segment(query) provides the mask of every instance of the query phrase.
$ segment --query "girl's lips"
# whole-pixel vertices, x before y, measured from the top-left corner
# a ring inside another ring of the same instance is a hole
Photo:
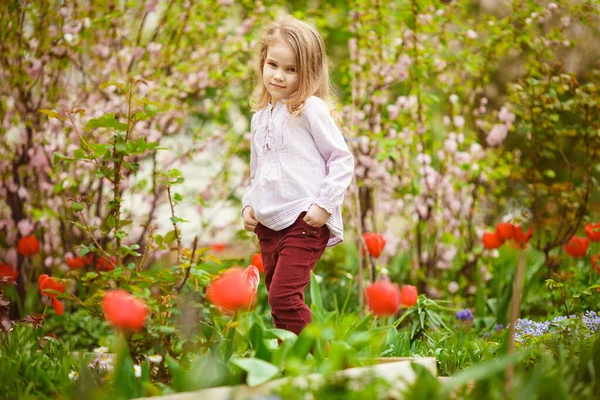
[[[271,85],[276,87],[279,88],[286,88],[275,84],[273,84],[271,83]]]

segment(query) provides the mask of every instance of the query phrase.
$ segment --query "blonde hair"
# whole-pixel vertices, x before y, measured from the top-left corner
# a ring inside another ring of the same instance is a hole
[[[330,96],[332,89],[330,85],[328,61],[324,41],[315,28],[288,15],[277,22],[272,22],[264,28],[259,40],[257,56],[255,63],[255,71],[258,82],[257,83],[260,93],[256,99],[251,99],[252,111],[259,111],[266,107],[271,100],[271,96],[263,83],[263,70],[269,46],[273,45],[278,39],[283,40],[294,52],[296,59],[299,82],[299,88],[287,98],[285,105],[292,116],[298,116],[304,108],[305,100],[312,95],[320,98],[333,108]]]

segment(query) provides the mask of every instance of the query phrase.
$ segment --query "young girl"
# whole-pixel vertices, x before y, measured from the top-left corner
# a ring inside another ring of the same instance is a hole
[[[275,326],[298,334],[313,319],[310,310],[304,302],[304,289],[309,282],[310,273],[327,246],[334,246],[343,240],[341,209],[344,194],[352,179],[354,167],[353,157],[331,115],[328,104],[329,86],[328,62],[323,39],[316,30],[305,23],[289,17],[265,27],[258,45],[257,73],[260,93],[256,102],[251,123],[251,142],[250,183],[243,197],[242,215],[245,229],[256,233],[259,239],[265,272],[265,280]]]

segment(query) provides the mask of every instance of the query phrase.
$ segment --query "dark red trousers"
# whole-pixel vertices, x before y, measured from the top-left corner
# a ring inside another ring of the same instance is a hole
[[[308,225],[303,219],[305,213],[301,213],[295,222],[290,226],[280,231],[274,231],[259,223],[254,230],[259,239],[265,273],[265,282],[268,293],[268,298],[275,326],[299,334],[304,327],[312,321],[312,313],[304,301],[304,290],[310,280],[310,273],[325,250],[330,234],[326,224],[319,228]]]

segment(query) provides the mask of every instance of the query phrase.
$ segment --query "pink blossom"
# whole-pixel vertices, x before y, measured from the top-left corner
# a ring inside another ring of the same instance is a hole
[[[27,219],[23,219],[18,222],[17,227],[21,236],[26,236],[32,233],[34,229],[34,224],[30,221]]]
[[[486,138],[486,142],[489,146],[494,147],[498,146],[503,143],[507,136],[508,128],[503,124],[497,124],[493,126],[493,127]]]
[[[507,107],[503,106],[500,111],[498,115],[498,119],[502,122],[509,126],[515,121],[515,114],[510,111]]]
[[[465,121],[464,117],[459,115],[455,115],[457,116],[454,116],[453,121],[455,126],[460,129],[464,127]]]

